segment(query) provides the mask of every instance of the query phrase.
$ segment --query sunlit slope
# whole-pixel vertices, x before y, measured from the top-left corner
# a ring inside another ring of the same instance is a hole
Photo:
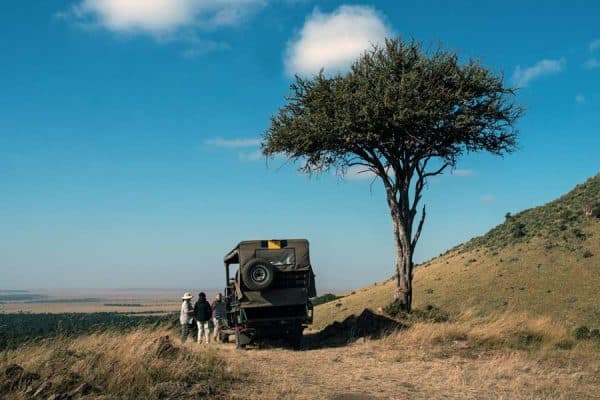
[[[449,251],[445,254],[418,267],[415,272],[414,285],[414,306],[420,309],[431,303],[454,316],[469,310],[477,316],[508,311],[523,311],[535,315],[545,315],[572,325],[581,324],[597,325],[600,320],[600,176],[599,174],[560,198],[545,205],[524,211],[513,216],[487,233]],[[394,286],[392,280],[359,289],[343,298],[317,307],[315,327],[323,327],[333,320],[340,320],[367,307],[374,309],[387,305],[392,299]],[[593,215],[589,217],[584,216],[584,206],[591,206]]]

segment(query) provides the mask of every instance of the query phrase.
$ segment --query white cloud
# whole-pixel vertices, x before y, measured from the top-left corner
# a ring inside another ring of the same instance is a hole
[[[237,148],[252,147],[259,146],[261,142],[261,139],[249,138],[236,138],[230,139],[216,138],[206,140],[206,144],[218,147],[231,148]]]
[[[313,74],[324,68],[328,71],[341,71],[349,67],[353,61],[372,45],[382,43],[385,38],[392,35],[392,31],[386,24],[383,18],[375,9],[365,6],[341,6],[330,14],[322,13],[316,8],[305,22],[296,39],[288,43],[285,60],[286,69],[289,74]]]
[[[514,83],[519,87],[525,87],[531,81],[538,78],[559,73],[564,67],[566,63],[565,58],[555,59],[557,60],[547,59],[542,60],[530,67],[522,69],[520,65],[516,67],[512,78]]]
[[[224,42],[220,42],[208,40],[199,40],[201,39],[190,41],[190,47],[180,53],[185,59],[191,59],[205,54],[212,51],[224,50],[228,50],[231,48],[230,45]]]
[[[259,160],[263,158],[263,155],[261,150],[255,150],[257,151],[249,152],[239,152],[238,155],[238,159],[242,161],[255,161]]]
[[[472,176],[474,173],[475,172],[471,169],[456,169],[452,171],[451,170],[451,174],[457,176]]]
[[[349,180],[363,180],[372,179],[376,176],[375,173],[363,166],[359,165],[355,165],[348,168],[343,176]]]
[[[491,202],[495,200],[496,199],[494,195],[490,194],[483,194],[485,195],[481,196],[481,201],[486,202]]]
[[[578,104],[582,104],[585,103],[585,99],[584,95],[580,94],[577,94],[575,98],[575,99]]]
[[[597,39],[590,42],[589,47],[590,52],[593,52],[599,49],[600,49],[600,39]]]
[[[209,29],[218,27],[236,25],[247,13],[264,4],[266,0],[81,0],[67,10],[56,14],[60,18],[67,19],[86,26],[99,26],[116,33],[137,33],[148,34],[160,38],[171,35],[179,30],[186,28],[196,28]]]
[[[593,57],[589,59],[584,63],[584,67],[587,69],[591,69],[600,68],[600,60],[599,60],[596,58]]]

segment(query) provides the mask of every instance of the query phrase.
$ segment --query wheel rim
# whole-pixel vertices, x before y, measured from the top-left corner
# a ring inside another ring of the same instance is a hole
[[[267,278],[268,276],[268,272],[264,266],[258,265],[251,272],[251,277],[254,282],[260,283],[264,282]]]

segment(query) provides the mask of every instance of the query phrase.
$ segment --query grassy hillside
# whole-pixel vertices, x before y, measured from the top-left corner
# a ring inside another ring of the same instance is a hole
[[[435,305],[455,318],[462,313],[477,316],[488,315],[508,311],[525,312],[531,315],[546,316],[572,326],[584,324],[596,327],[600,322],[600,175],[596,175],[567,194],[545,205],[507,216],[506,221],[482,236],[473,239],[418,267],[414,277],[415,306],[422,309],[429,305]],[[392,280],[363,288],[335,301],[321,305],[316,310],[316,327],[322,327],[333,319],[340,320],[367,307],[374,309],[387,305],[392,298],[394,286]],[[594,216],[584,218],[583,207],[591,204]]]

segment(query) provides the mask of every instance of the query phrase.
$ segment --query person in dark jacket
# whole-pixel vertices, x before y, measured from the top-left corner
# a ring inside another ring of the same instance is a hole
[[[210,343],[212,310],[210,304],[206,299],[206,294],[200,291],[199,297],[194,307],[194,316],[197,324],[198,330],[198,336],[197,341],[199,344],[202,342],[202,338],[205,337],[205,342],[206,344]]]

